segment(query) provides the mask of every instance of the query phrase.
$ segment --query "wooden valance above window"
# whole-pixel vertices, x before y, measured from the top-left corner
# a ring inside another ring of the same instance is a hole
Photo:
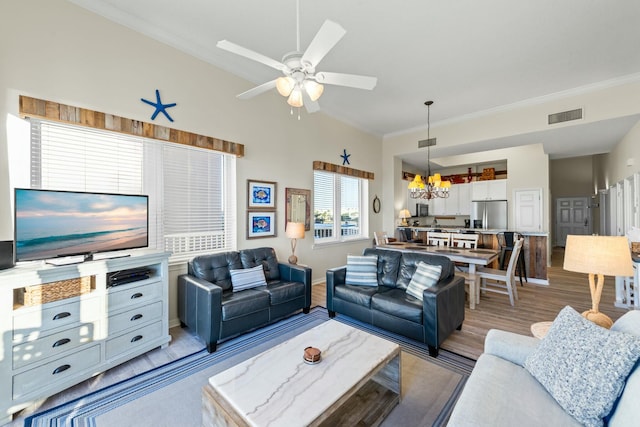
[[[244,157],[244,145],[224,140],[136,120],[124,118],[114,115],[66,105],[50,101],[42,100],[21,95],[19,101],[19,112],[21,117],[32,117],[90,127],[92,128],[123,133],[201,148],[208,149],[234,155],[240,157]]]
[[[320,161],[313,161],[313,169],[323,171],[336,173],[355,177],[365,179],[374,180],[374,173],[360,170],[344,166],[329,163]]]

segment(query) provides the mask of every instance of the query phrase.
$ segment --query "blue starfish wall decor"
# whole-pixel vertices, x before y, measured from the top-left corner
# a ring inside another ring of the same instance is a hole
[[[347,154],[346,149],[343,149],[343,153],[341,156],[343,160],[343,165],[349,165],[350,163],[349,158],[351,154]]]
[[[156,97],[156,101],[155,103],[151,101],[141,98],[141,101],[147,104],[155,107],[155,111],[151,117],[151,120],[155,120],[155,119],[159,113],[163,113],[170,122],[174,121],[165,109],[173,107],[177,105],[176,103],[162,104],[159,90],[155,90]]]

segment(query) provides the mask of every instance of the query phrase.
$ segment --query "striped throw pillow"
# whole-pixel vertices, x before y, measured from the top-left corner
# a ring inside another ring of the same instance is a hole
[[[364,286],[378,286],[377,275],[377,267],[378,255],[357,256],[353,255],[347,255],[347,264],[345,284]]]
[[[406,293],[422,301],[423,299],[423,291],[428,288],[434,285],[439,281],[442,269],[442,265],[431,265],[421,261],[417,265],[417,267],[406,290]]]
[[[230,270],[233,291],[235,292],[260,286],[266,286],[266,283],[263,266],[261,264],[254,267],[245,269],[234,269]]]

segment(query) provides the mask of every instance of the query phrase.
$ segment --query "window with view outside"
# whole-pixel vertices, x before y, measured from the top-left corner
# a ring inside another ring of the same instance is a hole
[[[149,195],[149,247],[172,251],[172,263],[187,260],[201,253],[222,252],[236,249],[235,157],[215,151],[68,124],[31,119],[31,188]]]
[[[368,191],[368,181],[363,179],[328,172],[314,171],[314,237],[317,242],[336,242],[365,237],[366,229],[366,210],[362,208],[366,203]]]

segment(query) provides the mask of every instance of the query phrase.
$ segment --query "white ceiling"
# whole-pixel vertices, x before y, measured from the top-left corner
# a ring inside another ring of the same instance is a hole
[[[377,135],[383,136],[426,126],[424,101],[430,99],[436,102],[431,110],[431,124],[446,121],[602,82],[640,74],[640,0],[620,0],[613,2],[598,0],[439,0],[322,0],[300,0],[301,49],[305,49],[325,19],[334,20],[347,30],[346,35],[318,66],[318,70],[377,76],[379,82],[373,92],[327,85],[319,102],[324,113]],[[216,42],[225,39],[278,60],[296,47],[296,0],[69,0],[74,3],[211,63],[248,80],[247,89],[278,77],[276,70],[216,48]],[[551,159],[608,152],[640,118],[633,116],[499,140],[485,141],[466,148],[473,151],[542,142]],[[460,147],[454,152],[441,151],[438,155],[462,154]]]

